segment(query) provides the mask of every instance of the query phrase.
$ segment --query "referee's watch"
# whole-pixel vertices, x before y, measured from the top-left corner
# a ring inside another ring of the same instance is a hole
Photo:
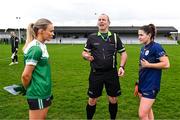
[[[120,68],[125,69],[123,65],[121,65]]]

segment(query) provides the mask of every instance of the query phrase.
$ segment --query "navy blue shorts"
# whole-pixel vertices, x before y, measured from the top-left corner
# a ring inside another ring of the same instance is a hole
[[[32,110],[38,110],[43,109],[51,105],[51,102],[53,98],[53,96],[50,97],[46,98],[48,99],[27,99],[27,101],[29,105],[29,109]]]
[[[157,90],[143,91],[143,92],[140,90],[137,91],[141,94],[142,94],[142,97],[152,99],[156,99],[156,97],[159,91]]]

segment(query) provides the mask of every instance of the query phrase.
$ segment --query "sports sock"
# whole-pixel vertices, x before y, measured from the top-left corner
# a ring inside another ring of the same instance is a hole
[[[114,120],[116,117],[118,106],[118,104],[117,103],[113,104],[109,102],[109,108],[110,116],[111,120]]]
[[[92,106],[91,106],[88,104],[87,103],[86,109],[87,115],[87,119],[90,120],[92,119],[96,109],[96,105]]]

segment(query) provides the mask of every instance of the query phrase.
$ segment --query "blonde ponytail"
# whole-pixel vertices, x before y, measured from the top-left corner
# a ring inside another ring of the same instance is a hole
[[[32,40],[36,38],[38,34],[38,30],[41,29],[45,30],[49,24],[52,24],[52,22],[47,19],[43,18],[40,19],[39,19],[34,23],[30,23],[27,29],[26,34],[26,42],[23,48],[23,52],[27,46]]]
[[[23,52],[24,51],[28,44],[35,38],[35,34],[33,29],[34,23],[30,23],[28,26],[26,33],[26,42],[23,48]]]

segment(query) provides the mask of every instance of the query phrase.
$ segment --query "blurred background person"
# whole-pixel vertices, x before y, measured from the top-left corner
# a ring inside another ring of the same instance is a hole
[[[10,33],[11,37],[10,37],[11,51],[12,55],[11,56],[12,61],[9,65],[19,64],[18,63],[18,54],[17,56],[18,51],[18,47],[19,39],[16,35],[14,31],[11,31]]]

